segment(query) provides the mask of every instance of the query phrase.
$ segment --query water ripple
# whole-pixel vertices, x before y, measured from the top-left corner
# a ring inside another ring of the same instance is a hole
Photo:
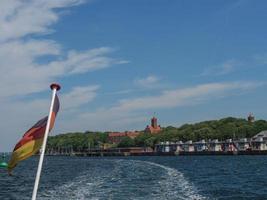
[[[96,169],[89,169],[81,175],[73,180],[57,188],[43,192],[41,196],[43,200],[50,199],[97,199],[153,199],[158,200],[162,199],[179,200],[177,199],[186,200],[200,200],[205,198],[198,194],[194,186],[188,182],[180,172],[174,169],[158,164],[152,162],[132,160],[125,160],[121,159],[115,160],[106,160],[101,160],[102,164],[106,166],[106,169],[100,172]]]

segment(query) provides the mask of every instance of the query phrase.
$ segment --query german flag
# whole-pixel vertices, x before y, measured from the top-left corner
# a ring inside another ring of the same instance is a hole
[[[8,166],[8,171],[11,172],[16,166],[20,161],[24,160],[33,155],[37,153],[40,149],[42,145],[46,127],[48,119],[48,116],[47,116],[40,120],[31,128],[24,134],[22,138],[16,145],[14,149],[10,160]],[[52,113],[49,131],[53,128],[55,121],[56,116],[59,110],[60,105],[59,100],[57,95],[56,94]]]

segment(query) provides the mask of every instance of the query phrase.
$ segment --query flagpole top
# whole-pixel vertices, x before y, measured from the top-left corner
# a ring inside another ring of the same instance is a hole
[[[56,83],[52,83],[50,86],[51,90],[55,89],[54,88],[58,91],[62,88],[61,87],[60,85]]]

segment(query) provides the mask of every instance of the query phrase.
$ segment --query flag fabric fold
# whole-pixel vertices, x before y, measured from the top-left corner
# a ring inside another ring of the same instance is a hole
[[[16,166],[19,162],[26,159],[35,154],[39,151],[42,146],[44,136],[47,123],[48,119],[48,115],[40,120],[24,134],[22,138],[16,145],[14,149],[10,160],[8,164],[8,171],[11,172]],[[50,123],[49,132],[53,128],[55,121],[56,116],[59,110],[60,105],[59,100],[57,95],[56,94]]]

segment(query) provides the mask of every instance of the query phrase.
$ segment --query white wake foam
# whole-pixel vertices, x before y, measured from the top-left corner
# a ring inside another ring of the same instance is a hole
[[[68,200],[87,199],[97,200],[104,199],[138,199],[151,200],[149,199],[158,200],[164,199],[171,200],[201,200],[206,198],[199,194],[195,186],[186,179],[182,173],[175,169],[159,164],[147,161],[118,159],[105,159],[101,160],[95,160],[92,162],[104,162],[105,170],[100,169],[96,167],[89,169],[79,176],[69,182],[50,190],[45,191],[40,194],[41,199],[46,200],[51,199],[55,200],[68,199]],[[109,168],[109,164],[114,166]]]
[[[160,186],[164,188],[166,192],[165,195],[170,198],[173,199],[195,200],[197,200],[208,199],[202,196],[203,195],[198,194],[197,190],[194,185],[187,180],[186,179],[182,173],[175,169],[156,163],[145,161],[143,161],[143,162],[153,166],[155,166],[163,169],[166,170],[168,176],[163,180],[159,180],[159,182]]]

